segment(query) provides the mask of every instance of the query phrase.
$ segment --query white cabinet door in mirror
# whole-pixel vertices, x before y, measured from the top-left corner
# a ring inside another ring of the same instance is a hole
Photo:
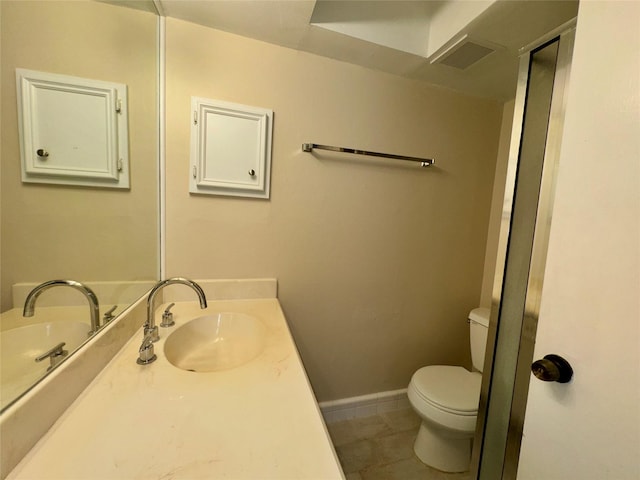
[[[194,193],[265,198],[269,197],[273,110],[202,98],[192,97],[191,160],[190,192]]]
[[[127,97],[127,85],[22,69],[16,69],[19,126],[22,163],[22,182],[78,185],[113,188],[129,188]]]

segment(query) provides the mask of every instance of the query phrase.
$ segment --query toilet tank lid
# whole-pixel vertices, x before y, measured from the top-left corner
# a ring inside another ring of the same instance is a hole
[[[480,307],[472,310],[469,315],[469,319],[482,325],[486,327],[489,327],[490,310],[491,309],[487,308]]]

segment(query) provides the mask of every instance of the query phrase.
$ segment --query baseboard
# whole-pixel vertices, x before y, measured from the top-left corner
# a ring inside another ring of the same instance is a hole
[[[319,403],[320,408],[326,423],[331,424],[339,421],[370,416],[386,412],[406,409],[410,407],[407,395],[407,389],[383,392]]]

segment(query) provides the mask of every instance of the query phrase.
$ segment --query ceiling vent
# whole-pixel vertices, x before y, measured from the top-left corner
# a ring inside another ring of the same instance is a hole
[[[469,67],[498,49],[500,47],[496,45],[492,45],[487,42],[470,39],[468,35],[465,35],[459,39],[434,57],[430,62],[432,64],[441,64],[463,70]]]

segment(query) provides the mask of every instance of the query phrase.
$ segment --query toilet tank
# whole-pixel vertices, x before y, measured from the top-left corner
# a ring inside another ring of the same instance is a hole
[[[487,338],[490,314],[490,309],[486,308],[476,308],[471,311],[469,315],[470,337],[470,345],[473,367],[477,370],[481,372],[483,371],[485,353],[486,349]]]

